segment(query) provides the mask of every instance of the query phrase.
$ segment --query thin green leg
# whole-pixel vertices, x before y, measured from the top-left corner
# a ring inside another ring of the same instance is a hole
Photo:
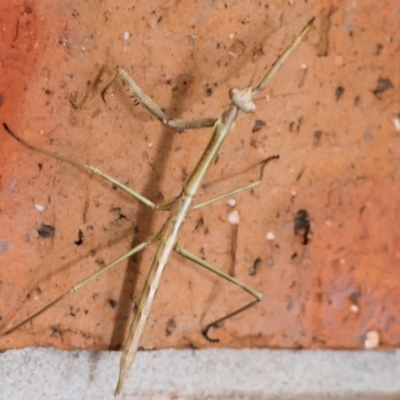
[[[185,249],[175,246],[174,250],[179,254],[212,272],[232,283],[238,286],[257,299],[251,302],[229,314],[209,324],[204,328],[202,330],[203,335],[205,336],[207,340],[214,342],[218,342],[218,339],[213,339],[208,336],[208,332],[211,327],[216,327],[224,321],[250,308],[260,301],[262,297],[261,293],[216,267]]]
[[[300,33],[295,39],[285,50],[274,63],[271,68],[267,73],[258,86],[252,90],[252,98],[253,98],[265,89],[273,77],[282,66],[285,62],[289,56],[298,45],[308,32],[313,26],[315,20],[315,16],[309,20],[307,24]]]
[[[209,127],[213,127],[217,120],[216,118],[202,117],[190,120],[179,120],[175,119],[169,120],[166,116],[164,112],[137,84],[124,69],[119,68],[107,82],[102,92],[103,93],[115,78],[119,74],[134,96],[139,103],[155,116],[166,126],[179,130],[190,129],[196,129]]]
[[[276,156],[272,156],[261,162],[260,176],[258,180],[244,186],[228,192],[213,198],[197,204],[193,206],[192,210],[196,210],[203,207],[211,204],[218,201],[236,194],[246,190],[251,189],[258,186],[261,182],[263,178],[264,169],[267,163],[272,160],[280,158],[279,157],[279,155],[274,155]]]
[[[100,176],[106,180],[110,182],[135,198],[145,205],[152,209],[158,210],[159,208],[151,201],[145,197],[101,171],[96,167],[75,160],[41,148],[30,143],[16,134],[9,128],[7,124],[3,123],[3,126],[7,132],[17,140],[29,148],[36,151],[57,159],[64,161],[68,163],[82,168],[90,171],[96,175]],[[164,206],[163,210],[169,210]]]
[[[69,295],[78,291],[79,290],[91,281],[97,278],[121,262],[152,244],[160,239],[160,231],[154,235],[147,241],[143,242],[132,249],[112,262],[107,265],[103,268],[95,273],[82,280],[73,286],[67,291],[38,311],[12,328],[1,334],[1,336],[10,334],[11,333],[27,323],[34,319],[59,302]]]

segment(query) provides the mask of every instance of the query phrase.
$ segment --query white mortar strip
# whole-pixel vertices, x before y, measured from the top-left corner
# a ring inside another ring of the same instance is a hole
[[[182,350],[168,350],[149,352],[139,352],[120,399],[275,399],[284,400],[305,399],[309,400],[338,399],[400,399],[400,350],[390,351],[290,351],[213,349],[200,351]],[[0,355],[0,399],[14,400],[57,399],[89,400],[94,399],[114,399],[113,393],[117,380],[120,353],[116,352],[102,352],[98,353],[83,351],[67,352],[37,348],[8,351]]]

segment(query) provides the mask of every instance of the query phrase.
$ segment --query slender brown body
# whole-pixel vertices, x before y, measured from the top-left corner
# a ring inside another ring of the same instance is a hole
[[[197,209],[242,191],[254,188],[260,184],[266,162],[277,157],[275,156],[261,162],[261,172],[258,180],[242,187],[201,203],[194,205],[193,201],[199,190],[203,181],[223,142],[231,131],[240,112],[254,112],[256,108],[254,98],[260,93],[283,64],[289,55],[312,27],[314,19],[312,18],[297,37],[277,60],[256,88],[234,89],[230,90],[231,103],[217,120],[209,118],[200,118],[189,121],[179,120],[168,120],[160,107],[148,96],[142,90],[124,70],[119,68],[107,83],[105,89],[114,80],[116,76],[120,75],[138,101],[162,122],[166,126],[177,129],[189,129],[213,126],[213,134],[204,152],[179,196],[170,204],[158,205],[93,166],[80,162],[35,146],[17,135],[3,122],[4,129],[16,139],[28,147],[34,150],[88,170],[110,182],[131,195],[152,209],[169,211],[169,216],[162,229],[146,241],[136,246],[97,272],[79,282],[43,308],[13,327],[7,330],[4,334],[9,334],[38,316],[70,294],[75,292],[119,263],[147,247],[152,243],[159,242],[154,258],[138,303],[138,308],[131,325],[130,330],[122,351],[119,379],[115,394],[120,393],[129,370],[134,360],[139,344],[140,339],[165,267],[172,250],[242,288],[255,298],[252,302],[208,325],[202,332],[208,338],[207,333],[209,328],[249,308],[262,298],[262,294],[204,260],[184,249],[178,247],[178,241],[180,232],[188,214],[193,209]]]
[[[226,110],[221,118],[216,122],[213,135],[206,149],[181,193],[173,202],[170,209],[170,214],[161,231],[160,241],[147,277],[139,300],[138,307],[130,328],[129,333],[123,348],[120,364],[120,374],[118,384],[115,393],[118,394],[122,389],[125,378],[135,358],[139,344],[139,341],[142,334],[157,290],[159,285],[162,273],[168,261],[170,254],[174,249],[178,241],[179,235],[185,221],[186,217],[192,208],[193,201],[208,170],[224,140],[232,129],[234,120],[238,114],[238,110],[236,106],[232,105]],[[229,125],[225,125],[224,121],[228,118]]]
[[[126,376],[134,360],[149,312],[160,281],[161,275],[171,253],[177,244],[179,233],[187,215],[191,210],[193,200],[197,193],[207,172],[224,140],[230,133],[240,112],[254,112],[256,108],[254,99],[267,85],[270,80],[312,26],[315,19],[311,19],[299,35],[278,59],[257,87],[253,89],[249,87],[244,89],[231,89],[229,95],[232,102],[225,110],[220,118],[216,121],[211,139],[208,145],[181,193],[172,204],[169,217],[161,231],[160,242],[140,297],[138,309],[131,326],[128,337],[123,347],[120,365],[120,375],[115,394],[120,393]],[[123,69],[117,70],[133,93],[140,93],[141,103],[160,119],[165,125],[175,126],[174,122],[167,120],[162,110],[147,97]],[[257,301],[261,299],[261,295],[256,292]]]

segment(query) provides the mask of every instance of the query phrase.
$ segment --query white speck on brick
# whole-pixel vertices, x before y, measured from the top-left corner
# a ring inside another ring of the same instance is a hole
[[[236,200],[234,198],[230,198],[227,202],[227,204],[231,207],[235,207],[236,205]]]
[[[379,333],[376,331],[367,331],[364,343],[364,347],[367,349],[372,349],[376,348],[379,344]]]
[[[394,123],[395,129],[397,132],[400,132],[400,118],[393,118],[392,121]]]
[[[45,210],[45,206],[43,206],[39,204],[35,204],[35,208],[40,212],[44,211]]]
[[[123,39],[126,41],[129,40],[130,36],[130,32],[126,31],[125,31],[123,35]]]
[[[271,231],[269,231],[266,236],[266,239],[269,240],[275,240],[275,236],[273,232]]]
[[[236,210],[235,210],[231,212],[228,217],[228,220],[231,224],[235,225],[239,224],[240,216],[239,217],[239,212]]]

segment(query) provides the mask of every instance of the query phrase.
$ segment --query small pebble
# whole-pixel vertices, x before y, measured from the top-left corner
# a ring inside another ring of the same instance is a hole
[[[350,309],[352,312],[357,313],[359,311],[359,307],[357,305],[353,304],[350,306]]]
[[[231,212],[228,217],[228,220],[231,224],[236,225],[238,224],[240,219],[239,214],[240,213],[236,210],[235,210]]]
[[[275,236],[273,232],[271,231],[269,231],[266,236],[266,239],[269,240],[274,240],[275,238]]]
[[[35,204],[35,208],[40,212],[44,211],[45,210],[45,206],[43,206],[39,204]]]
[[[395,129],[397,132],[400,132],[400,118],[393,118],[392,121],[394,123]]]
[[[364,343],[364,347],[367,349],[373,349],[379,346],[379,333],[376,331],[367,331]]]
[[[236,200],[233,198],[232,198],[228,200],[227,203],[230,207],[235,207],[236,205]]]

